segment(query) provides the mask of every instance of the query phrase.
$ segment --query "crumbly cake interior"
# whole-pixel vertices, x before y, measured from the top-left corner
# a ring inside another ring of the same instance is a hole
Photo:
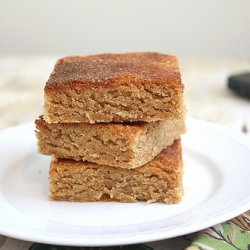
[[[172,56],[155,53],[128,53],[126,54],[107,54],[84,57],[68,57],[58,60],[52,73],[46,84],[44,91],[44,115],[45,119],[48,123],[69,122],[86,122],[90,123],[103,122],[145,121],[150,122],[160,120],[175,119],[179,119],[183,118],[185,111],[183,105],[183,86],[176,57]]]
[[[49,195],[52,200],[93,202],[94,201],[106,201],[135,202],[139,200],[147,201],[147,203],[156,202],[164,202],[170,204],[180,202],[183,195],[182,176],[183,178],[181,143],[180,138],[170,146],[165,149],[151,161],[140,167],[133,169],[126,169],[97,164],[86,162],[79,162],[67,159],[58,159],[54,158],[51,163],[49,175],[50,188]]]
[[[90,124],[84,123],[66,123],[52,124],[46,123],[42,116],[36,122],[36,134],[38,141],[38,151],[43,154],[48,155],[53,155],[57,158],[67,158],[91,162],[101,164],[126,168],[133,168],[138,167],[153,159],[158,154],[166,147],[172,144],[175,139],[179,138],[181,134],[185,133],[185,119],[160,121],[148,123],[143,122],[125,123]]]

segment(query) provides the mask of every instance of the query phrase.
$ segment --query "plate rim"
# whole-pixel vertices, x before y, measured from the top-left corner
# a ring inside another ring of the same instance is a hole
[[[73,236],[69,236],[63,239],[58,235],[54,235],[48,232],[44,232],[43,236],[37,234],[36,236],[32,235],[27,235],[27,231],[31,231],[30,229],[26,229],[26,233],[21,232],[15,233],[17,231],[23,231],[21,230],[11,229],[14,227],[19,228],[16,226],[10,225],[7,230],[2,230],[2,227],[0,227],[0,233],[7,236],[23,240],[44,243],[56,244],[60,245],[85,246],[101,246],[127,244],[132,244],[142,242],[156,241],[176,237],[187,234],[192,233],[217,224],[223,222],[236,216],[247,211],[250,207],[250,194],[249,196],[240,202],[237,207],[236,205],[233,206],[235,215],[231,217],[225,210],[219,212],[221,217],[219,221],[217,217],[208,221],[207,222],[205,218],[200,220],[198,224],[194,225],[190,225],[184,229],[180,235],[175,231],[179,230],[179,227],[175,227],[169,235],[163,235],[167,232],[163,229],[154,233],[151,233],[152,237],[148,240],[148,232],[140,232],[139,236],[140,240],[138,238],[138,234],[132,235],[111,235],[108,237],[97,239],[92,237],[96,237],[96,235],[81,238]],[[186,118],[188,128],[192,122],[199,126],[204,126],[217,131],[223,135],[235,140],[245,146],[250,150],[250,144],[248,138],[239,132],[233,130],[225,126],[199,119],[190,117]],[[34,127],[34,123],[26,123],[8,128],[0,131],[0,136],[7,133],[11,133],[13,130],[25,128],[28,126],[30,128]],[[0,225],[6,223],[0,220]],[[227,210],[231,211],[233,209],[229,207]],[[0,192],[1,190],[1,182],[0,184]],[[203,223],[201,228],[200,223]],[[183,226],[183,224],[179,226]]]

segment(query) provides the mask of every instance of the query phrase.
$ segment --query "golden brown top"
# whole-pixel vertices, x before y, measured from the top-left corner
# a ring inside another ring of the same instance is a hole
[[[178,170],[182,171],[182,149],[181,140],[180,138],[176,140],[175,140],[172,145],[167,147],[150,162],[146,165],[142,166],[139,170],[142,172],[149,172],[161,175],[165,172],[166,173],[174,173]],[[138,169],[134,169],[135,171]]]
[[[181,78],[177,58],[174,56],[163,54],[148,52],[143,52],[139,53],[111,54],[105,54],[86,56],[76,56],[66,57],[58,60],[50,77],[46,84],[45,90],[54,89],[62,89],[76,87],[87,86],[100,87],[98,86],[107,87],[126,83],[135,84],[156,83],[160,85],[164,85],[173,82],[181,85]]]
[[[149,123],[140,121],[136,122],[113,123],[97,123],[93,124],[85,123],[53,123],[49,124],[45,122],[43,116],[39,116],[39,118],[35,120],[36,129],[39,131],[40,130],[45,130],[48,128],[54,131],[59,130],[63,130],[68,128],[73,130],[78,128],[86,131],[93,130],[99,131],[100,134],[111,133],[112,133],[118,136],[125,134],[127,138],[136,136],[136,134],[141,133],[145,131],[149,125]],[[161,121],[157,121],[158,124]]]

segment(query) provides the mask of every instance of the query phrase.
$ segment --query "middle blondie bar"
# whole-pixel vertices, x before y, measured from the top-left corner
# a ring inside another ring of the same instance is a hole
[[[184,119],[174,120],[165,120],[148,123],[144,122],[122,123],[99,123],[95,124],[81,123],[66,123],[48,124],[41,115],[35,122],[36,126],[36,134],[38,141],[38,152],[45,155],[53,155],[57,158],[67,158],[79,161],[85,161],[112,166],[126,168],[136,168],[150,161],[165,148],[173,143],[175,139],[179,138],[181,134],[185,133],[186,128]]]

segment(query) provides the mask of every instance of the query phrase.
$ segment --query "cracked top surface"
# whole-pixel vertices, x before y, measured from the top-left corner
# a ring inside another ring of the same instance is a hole
[[[101,87],[118,86],[124,84],[134,84],[138,85],[142,84],[155,85],[155,84],[164,86],[169,84],[174,85],[179,87],[182,86],[180,73],[177,58],[174,56],[150,52],[142,52],[140,53],[110,54],[105,54],[85,56],[72,56],[63,58],[58,60],[45,86],[45,91],[56,90],[63,90],[69,88],[81,89],[83,87]]]

